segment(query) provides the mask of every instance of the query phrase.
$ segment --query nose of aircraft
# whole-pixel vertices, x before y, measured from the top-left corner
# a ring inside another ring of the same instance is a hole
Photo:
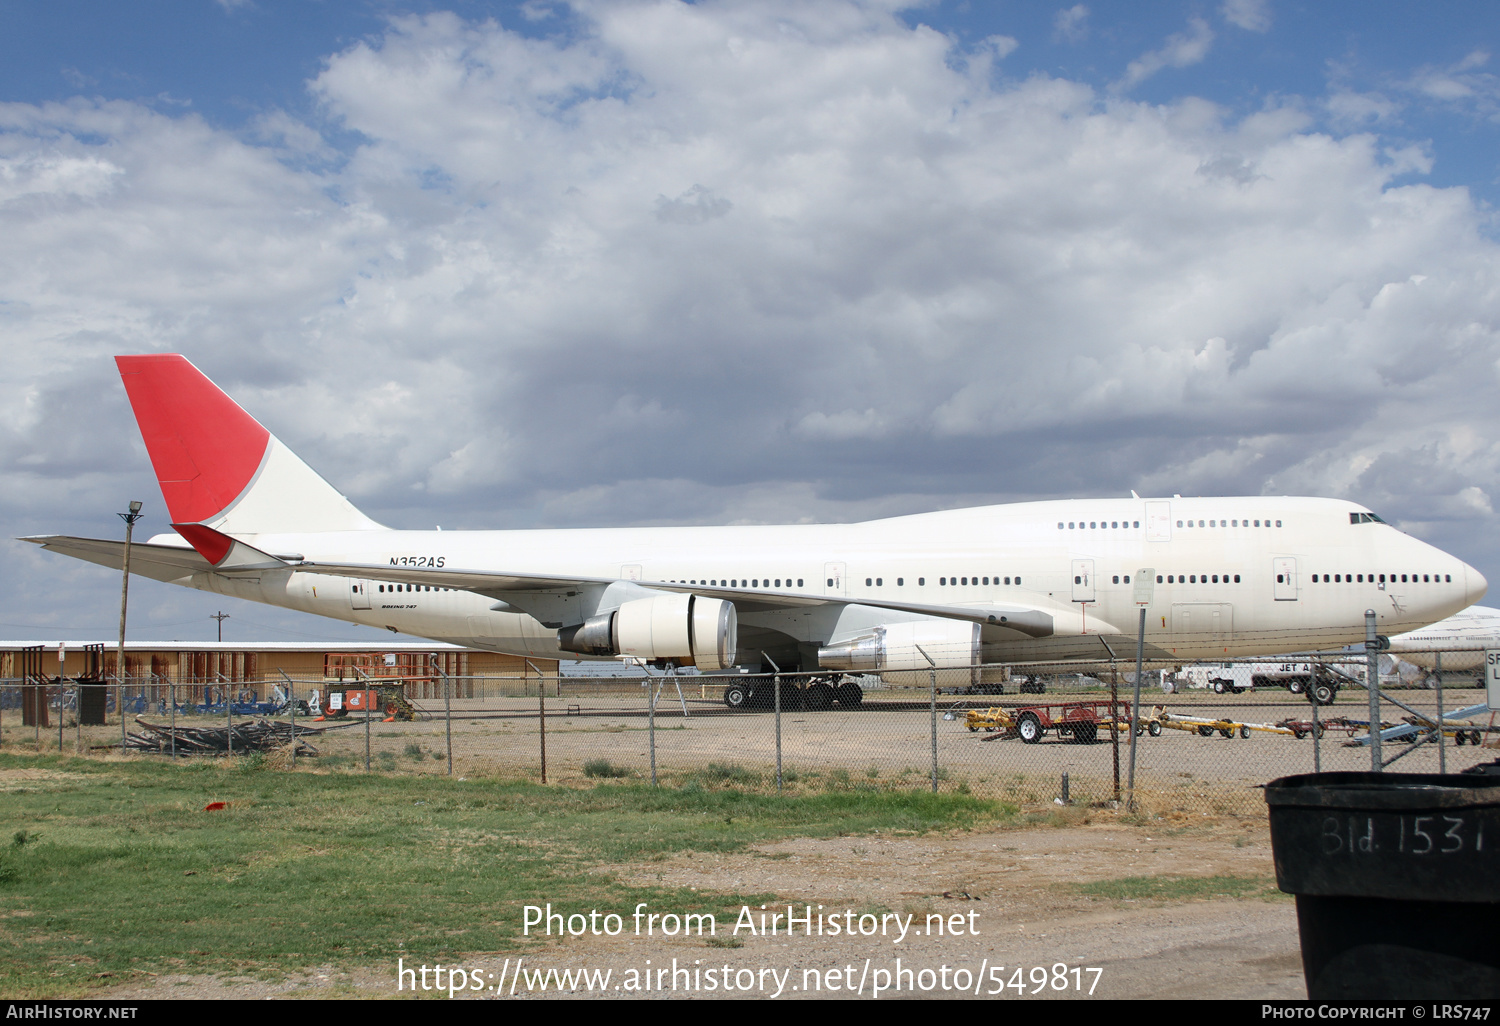
[[[1466,605],[1473,605],[1483,598],[1488,588],[1488,583],[1486,579],[1481,573],[1471,566],[1464,564],[1465,596]]]

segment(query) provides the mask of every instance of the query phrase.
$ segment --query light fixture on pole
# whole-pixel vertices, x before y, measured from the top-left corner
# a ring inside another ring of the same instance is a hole
[[[121,717],[122,749],[125,743],[126,731],[124,700],[125,672],[125,643],[132,531],[134,523],[142,517],[142,501],[130,501],[129,512],[116,514],[125,521],[126,529],[123,556],[121,605],[117,649],[116,677],[117,681],[117,709]]]

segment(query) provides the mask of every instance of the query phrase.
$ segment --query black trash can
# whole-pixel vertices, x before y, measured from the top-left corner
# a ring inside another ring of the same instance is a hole
[[[1343,772],[1284,777],[1265,786],[1279,889],[1295,895],[1305,979],[1310,999],[1475,999],[1500,997],[1500,775]]]

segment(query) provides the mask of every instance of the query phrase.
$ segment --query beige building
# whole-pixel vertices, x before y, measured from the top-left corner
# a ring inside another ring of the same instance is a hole
[[[414,698],[442,697],[442,673],[454,680],[454,697],[473,697],[475,678],[497,677],[515,679],[555,678],[558,674],[558,660],[530,659],[433,643],[401,643],[382,646],[359,644],[138,642],[133,640],[125,645],[126,684],[148,688],[172,685],[190,690],[178,692],[180,700],[199,700],[202,687],[231,683],[264,697],[283,673],[297,681],[353,680],[364,677],[408,680],[408,694]],[[75,678],[88,676],[114,678],[116,670],[116,645],[105,642],[40,642],[0,641],[0,679],[10,683],[30,676]]]

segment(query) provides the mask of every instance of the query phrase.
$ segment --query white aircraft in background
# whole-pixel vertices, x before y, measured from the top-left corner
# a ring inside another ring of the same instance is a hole
[[[921,671],[1011,663],[1134,657],[1139,598],[1145,599],[1147,657],[1176,661],[1330,648],[1364,640],[1364,611],[1375,609],[1382,634],[1400,634],[1447,617],[1483,596],[1487,582],[1472,566],[1389,526],[1357,504],[1333,499],[1274,497],[1060,500],[942,511],[853,524],[456,532],[392,530],[370,520],[180,355],[119,356],[117,362],[176,531],[132,547],[131,571],[154,579],[448,642],[522,656],[607,659],[623,657],[715,670],[764,658],[781,669],[830,670],[803,697],[813,708],[861,700],[856,683],[835,684],[843,671]],[[51,550],[119,569],[122,542],[48,535],[26,539]],[[732,706],[751,698],[746,688],[729,689]]]
[[[1436,668],[1436,655],[1441,654],[1443,671],[1477,670],[1484,665],[1485,649],[1500,649],[1500,609],[1475,605],[1429,626],[1391,637],[1389,653],[1404,661],[1430,671]]]

